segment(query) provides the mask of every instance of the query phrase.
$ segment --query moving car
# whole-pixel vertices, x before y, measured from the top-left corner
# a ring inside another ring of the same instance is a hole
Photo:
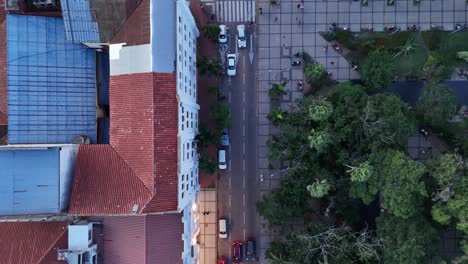
[[[230,143],[229,138],[228,130],[225,128],[222,129],[221,144],[223,146],[229,146]]]
[[[227,74],[230,76],[235,76],[236,74],[236,55],[234,54],[227,54]]]
[[[253,240],[249,240],[246,242],[245,253],[245,261],[255,261],[256,259],[255,245],[255,241]]]
[[[219,39],[219,43],[226,43],[227,41],[227,29],[226,25],[220,25],[219,28],[220,28]]]
[[[226,219],[222,218],[220,219],[219,220],[219,237],[224,239],[227,238],[227,223]]]
[[[242,261],[242,242],[238,241],[234,241],[232,244],[233,256],[233,263],[241,263]]]
[[[245,26],[243,25],[239,25],[237,26],[238,36],[238,47],[240,48],[244,48],[246,47],[246,43]]]
[[[223,170],[227,168],[226,158],[226,154],[225,150],[219,150],[218,153],[219,169]]]

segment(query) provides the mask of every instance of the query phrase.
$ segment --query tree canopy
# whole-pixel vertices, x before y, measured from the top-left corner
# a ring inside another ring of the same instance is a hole
[[[456,111],[456,97],[454,92],[447,85],[438,84],[427,82],[424,86],[421,96],[419,97],[417,106],[418,110],[423,117],[426,122],[432,126],[436,126],[440,127],[448,123],[448,121]]]
[[[388,51],[381,49],[382,50],[371,51],[366,58],[363,63],[362,68],[362,73],[361,77],[367,86],[372,90],[377,90],[386,87],[390,85],[394,74],[396,69],[393,56]]]

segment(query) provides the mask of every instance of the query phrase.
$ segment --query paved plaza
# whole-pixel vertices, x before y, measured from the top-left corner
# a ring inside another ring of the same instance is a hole
[[[348,27],[352,31],[359,31],[363,28],[373,27],[374,31],[383,31],[385,26],[394,25],[404,30],[410,25],[416,24],[422,30],[428,30],[432,25],[443,26],[444,30],[451,31],[456,24],[465,24],[468,20],[468,6],[464,0],[421,0],[420,5],[414,5],[412,0],[395,0],[395,6],[387,6],[385,0],[368,0],[368,6],[361,6],[361,1],[339,1],[307,0],[303,1],[304,9],[296,7],[302,1],[278,0],[279,5],[270,5],[270,0],[259,0],[257,10],[262,9],[262,14],[257,14],[258,64],[257,80],[258,90],[258,110],[259,134],[258,138],[259,172],[263,176],[263,180],[260,184],[260,192],[264,194],[279,186],[281,171],[287,165],[268,161],[267,139],[277,130],[266,118],[270,110],[270,101],[268,93],[272,83],[279,83],[286,80],[288,93],[281,99],[281,109],[286,110],[291,110],[295,100],[302,97],[302,92],[295,89],[295,84],[300,80],[304,80],[302,67],[291,66],[291,56],[297,52],[304,51],[311,55],[313,59],[325,66],[326,70],[332,73],[332,78],[341,81],[359,78],[359,73],[351,69],[351,65],[330,47],[326,53],[323,47],[333,43],[328,43],[321,37],[320,32],[325,32],[333,23],[337,23],[338,27]],[[260,239],[260,261],[264,264],[264,251],[272,237],[268,233],[267,223],[260,217],[260,229],[262,235]]]

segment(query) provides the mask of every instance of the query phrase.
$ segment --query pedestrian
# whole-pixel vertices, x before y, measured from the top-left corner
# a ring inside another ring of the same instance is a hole
[[[330,64],[333,65],[334,65],[334,61],[331,61]]]
[[[297,23],[299,20],[297,16],[296,19]]]
[[[328,46],[324,46],[323,49],[323,50],[326,54],[328,50]]]
[[[263,14],[263,10],[261,6],[259,9],[259,14]]]
[[[278,20],[278,17],[275,17],[275,22],[279,21]]]

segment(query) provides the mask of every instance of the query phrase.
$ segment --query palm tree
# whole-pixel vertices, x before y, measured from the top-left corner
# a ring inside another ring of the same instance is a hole
[[[287,83],[287,81],[285,81],[281,83],[272,83],[271,86],[269,93],[270,91],[270,96],[278,97],[284,95],[288,93],[284,89]]]
[[[409,38],[403,46],[400,46],[396,48],[398,51],[394,56],[395,58],[402,55],[406,56],[413,52],[419,44],[417,44],[413,38]]]
[[[275,109],[271,110],[267,117],[268,119],[269,120],[275,125],[279,124],[282,120],[283,122],[286,112],[282,111],[280,107],[279,107]]]
[[[328,183],[326,179],[319,181],[319,179],[316,179],[316,183],[315,181],[312,185],[308,185],[307,188],[307,189],[312,197],[321,198],[329,193],[329,192],[332,188],[332,186]]]

